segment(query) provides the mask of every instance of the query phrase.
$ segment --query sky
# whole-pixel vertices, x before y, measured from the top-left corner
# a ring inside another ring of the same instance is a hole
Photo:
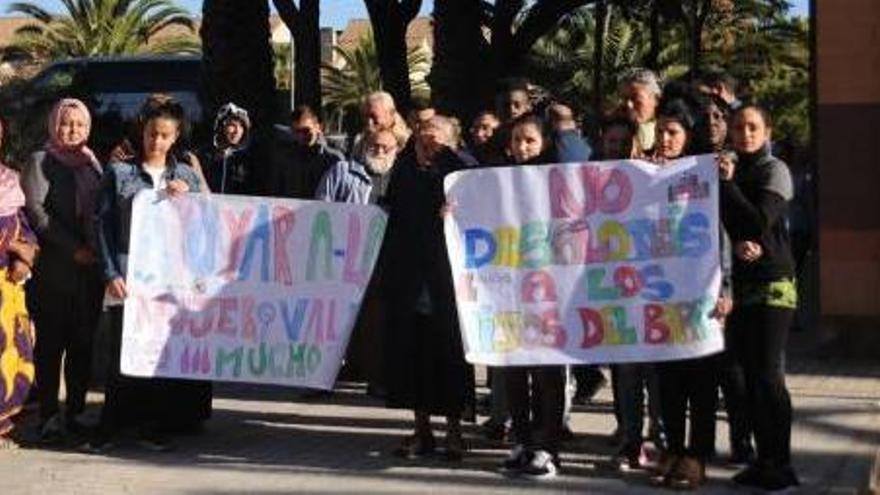
[[[363,0],[321,0],[321,26],[331,26],[337,29],[343,29],[350,18],[366,18],[367,15]],[[792,15],[805,16],[809,14],[809,0],[788,0],[793,4]],[[177,0],[178,4],[186,8],[195,14],[200,13],[202,0]],[[51,10],[57,9],[60,4],[60,0],[30,0],[30,2]],[[429,14],[433,5],[433,0],[423,0],[422,14]]]

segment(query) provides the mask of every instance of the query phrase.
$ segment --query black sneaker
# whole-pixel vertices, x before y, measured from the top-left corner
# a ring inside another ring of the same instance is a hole
[[[44,421],[39,427],[39,443],[45,446],[54,446],[61,445],[64,441],[64,436],[63,423],[60,414],[56,414]]]
[[[613,459],[614,468],[621,472],[630,472],[644,469],[648,462],[647,456],[645,455],[641,446],[637,448],[628,448],[620,449]]]
[[[520,473],[526,465],[530,462],[533,454],[522,445],[518,443],[511,451],[508,456],[503,462],[501,467],[503,472],[514,473]]]
[[[547,479],[556,477],[558,472],[557,463],[552,454],[543,450],[538,450],[533,453],[530,460],[519,472],[523,475],[535,479]]]
[[[152,429],[145,429],[140,432],[136,441],[136,444],[143,449],[158,453],[170,452],[174,449],[173,444],[164,436]]]
[[[757,487],[763,471],[762,467],[757,464],[751,464],[733,476],[732,481],[739,485],[746,486]]]
[[[779,467],[763,469],[756,485],[755,486],[764,490],[770,493],[786,493],[794,489],[800,485],[798,478],[790,466]]]

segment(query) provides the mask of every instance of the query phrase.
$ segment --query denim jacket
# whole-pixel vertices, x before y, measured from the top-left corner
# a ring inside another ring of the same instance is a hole
[[[99,196],[95,220],[102,271],[105,282],[124,275],[124,267],[120,257],[128,254],[133,199],[139,191],[153,188],[152,178],[139,164],[120,162],[116,162],[107,167]],[[184,181],[192,192],[200,192],[200,179],[193,169],[170,158],[163,176],[165,182],[177,179]]]
[[[315,193],[315,198],[322,201],[369,204],[372,185],[372,179],[364,166],[355,160],[339,161],[326,171],[321,180]]]

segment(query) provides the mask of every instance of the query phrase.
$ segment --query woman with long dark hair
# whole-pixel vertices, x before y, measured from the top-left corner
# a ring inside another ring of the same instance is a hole
[[[745,374],[749,414],[753,422],[757,454],[756,461],[733,478],[736,483],[776,491],[799,484],[791,465],[791,433],[792,405],[785,381],[785,349],[797,302],[794,263],[786,220],[789,204],[793,196],[792,178],[786,164],[771,154],[770,144],[772,124],[768,113],[758,105],[745,105],[734,113],[731,128],[731,143],[737,157],[723,157],[720,161],[722,215],[735,247],[733,278],[736,306],[729,319],[728,342],[734,355],[743,368]]]
[[[716,396],[715,369],[715,356],[664,362],[656,364],[661,402],[661,412],[667,435],[667,448],[656,475],[651,481],[656,484],[675,488],[692,490],[697,488],[705,482],[705,463],[714,453]],[[709,152],[709,127],[703,111],[703,101],[697,97],[683,97],[674,96],[663,101],[658,112],[654,156],[656,162],[662,164],[686,156]],[[723,318],[731,311],[733,300],[728,291],[723,287],[714,311],[714,317]],[[690,417],[690,445],[686,445],[686,425]]]
[[[128,296],[125,278],[129,245],[129,234],[134,196],[140,191],[147,189],[163,190],[172,195],[201,191],[202,180],[191,167],[179,163],[174,154],[174,145],[179,137],[184,115],[182,107],[172,100],[146,102],[138,120],[142,123],[140,145],[130,160],[111,163],[103,184],[96,217],[96,226],[100,256],[107,294],[118,301]],[[100,433],[93,443],[95,449],[105,448],[124,427],[136,428],[138,444],[150,450],[163,451],[170,448],[165,436],[170,430],[198,427],[210,414],[211,384],[192,381],[125,377],[120,374],[120,361],[123,311],[121,306],[117,305],[110,308],[110,365],[105,391],[105,402],[101,417]]]

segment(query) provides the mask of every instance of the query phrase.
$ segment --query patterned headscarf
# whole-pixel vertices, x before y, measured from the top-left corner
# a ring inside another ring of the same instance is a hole
[[[25,196],[20,186],[19,177],[18,173],[0,163],[0,217],[5,217],[15,215],[25,204]]]

